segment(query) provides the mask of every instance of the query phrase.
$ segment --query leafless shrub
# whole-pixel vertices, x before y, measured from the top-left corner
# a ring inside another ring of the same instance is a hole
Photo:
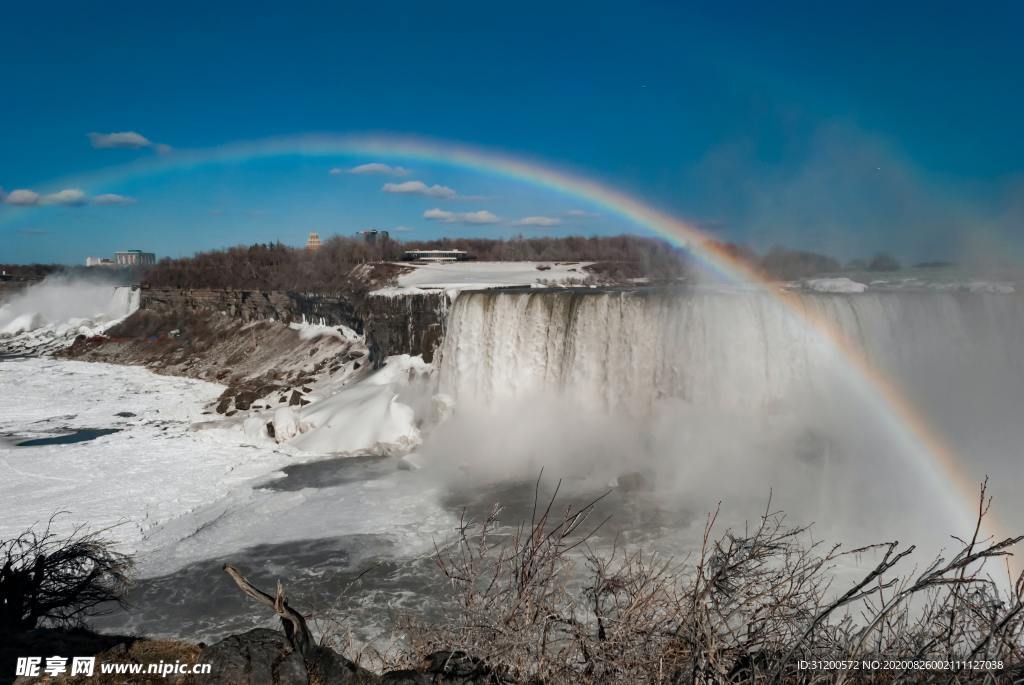
[[[871,672],[874,683],[921,677],[923,672],[944,682],[1002,682],[1024,667],[1024,577],[1000,584],[987,575],[1022,537],[995,540],[979,538],[989,504],[982,486],[975,534],[949,559],[938,558],[921,573],[895,570],[915,551],[894,541],[849,551],[814,540],[808,528],[790,527],[782,514],[767,508],[752,531],[715,533],[717,513],[708,517],[701,548],[691,559],[677,561],[646,552],[614,548],[598,552],[590,545],[594,502],[555,513],[555,496],[526,523],[509,532],[499,524],[500,507],[495,507],[483,521],[462,521],[452,543],[436,548],[436,562],[455,593],[455,605],[441,624],[405,623],[412,646],[411,663],[441,654],[473,656],[490,682],[548,683],[647,683],[808,682],[854,678],[856,672],[804,670],[799,662],[830,660],[935,662],[931,670],[919,671],[909,664]],[[845,591],[832,588],[838,562],[859,560],[875,555],[878,563]]]
[[[75,528],[69,536],[58,536],[52,529],[56,514],[42,530],[31,529],[16,537],[0,541],[0,635],[32,629],[42,624],[65,626],[79,625],[87,616],[105,613],[104,604],[122,603],[132,563],[129,557],[113,551],[111,543],[103,537],[104,531],[87,532],[83,526]]]

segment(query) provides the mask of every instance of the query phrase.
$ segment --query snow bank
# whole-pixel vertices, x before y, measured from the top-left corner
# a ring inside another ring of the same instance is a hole
[[[413,268],[410,272],[401,274],[398,278],[398,287],[378,289],[371,294],[392,296],[424,292],[424,289],[440,289],[455,291],[519,286],[528,287],[546,283],[559,284],[586,278],[588,274],[584,269],[592,262],[546,262],[525,261],[521,262],[466,262],[419,264],[402,264]]]
[[[805,282],[807,287],[812,290],[817,292],[832,293],[861,293],[868,290],[868,286],[845,277],[837,277],[833,278],[823,278],[809,279]]]
[[[399,391],[410,384],[414,379],[430,373],[432,367],[417,357],[401,355],[388,358],[385,367],[353,384],[333,388],[329,385],[317,389],[317,395],[328,395],[301,409],[294,422],[285,426],[288,435],[292,429],[303,432],[288,442],[290,447],[309,452],[324,452],[338,454],[380,454],[385,455],[404,454],[419,445],[421,441],[414,410],[409,406],[399,401]],[[289,439],[277,428],[278,414],[289,408],[276,409],[274,420],[277,439]]]

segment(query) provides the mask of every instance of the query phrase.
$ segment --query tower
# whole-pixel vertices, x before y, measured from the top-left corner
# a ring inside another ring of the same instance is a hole
[[[321,246],[320,237],[317,232],[310,232],[307,241],[306,245],[306,249],[310,251],[314,251],[318,250]]]

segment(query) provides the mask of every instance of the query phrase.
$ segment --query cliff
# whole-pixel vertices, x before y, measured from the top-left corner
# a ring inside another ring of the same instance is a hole
[[[221,313],[244,323],[273,320],[283,323],[308,322],[331,326],[345,326],[360,334],[365,334],[372,362],[377,365],[388,356],[398,354],[423,355],[425,360],[430,361],[443,333],[448,297],[443,291],[425,291],[393,296],[337,293],[305,293],[252,290],[175,289],[143,289],[139,310],[161,314],[173,312],[208,313]]]

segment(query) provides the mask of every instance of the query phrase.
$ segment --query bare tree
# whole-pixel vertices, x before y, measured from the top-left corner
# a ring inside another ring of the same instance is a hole
[[[56,514],[41,531],[31,529],[14,538],[0,541],[0,635],[32,629],[41,624],[68,626],[80,624],[87,616],[105,613],[113,605],[122,604],[132,564],[130,558],[113,550],[111,542],[103,537],[104,531],[87,532],[84,526],[79,526],[68,536],[58,536],[52,529]]]
[[[500,506],[479,522],[463,520],[452,543],[437,546],[435,559],[455,594],[456,604],[441,624],[407,623],[414,654],[421,656],[445,651],[476,656],[495,680],[544,683],[630,683],[809,682],[850,678],[856,673],[807,670],[799,664],[847,660],[865,663],[897,659],[899,665],[869,674],[875,683],[928,676],[958,682],[1007,682],[1024,670],[1024,577],[999,584],[988,575],[1023,537],[984,541],[978,535],[989,504],[982,486],[976,531],[949,560],[938,558],[921,573],[896,572],[916,550],[893,542],[848,551],[816,541],[807,528],[787,526],[784,516],[768,507],[753,529],[714,535],[718,513],[708,516],[702,547],[692,558],[680,561],[618,547],[595,552],[589,541],[594,529],[584,529],[595,503],[554,515],[554,498],[527,523],[510,531],[499,524]],[[856,562],[872,555],[878,558],[846,591],[833,588],[836,564]]]

